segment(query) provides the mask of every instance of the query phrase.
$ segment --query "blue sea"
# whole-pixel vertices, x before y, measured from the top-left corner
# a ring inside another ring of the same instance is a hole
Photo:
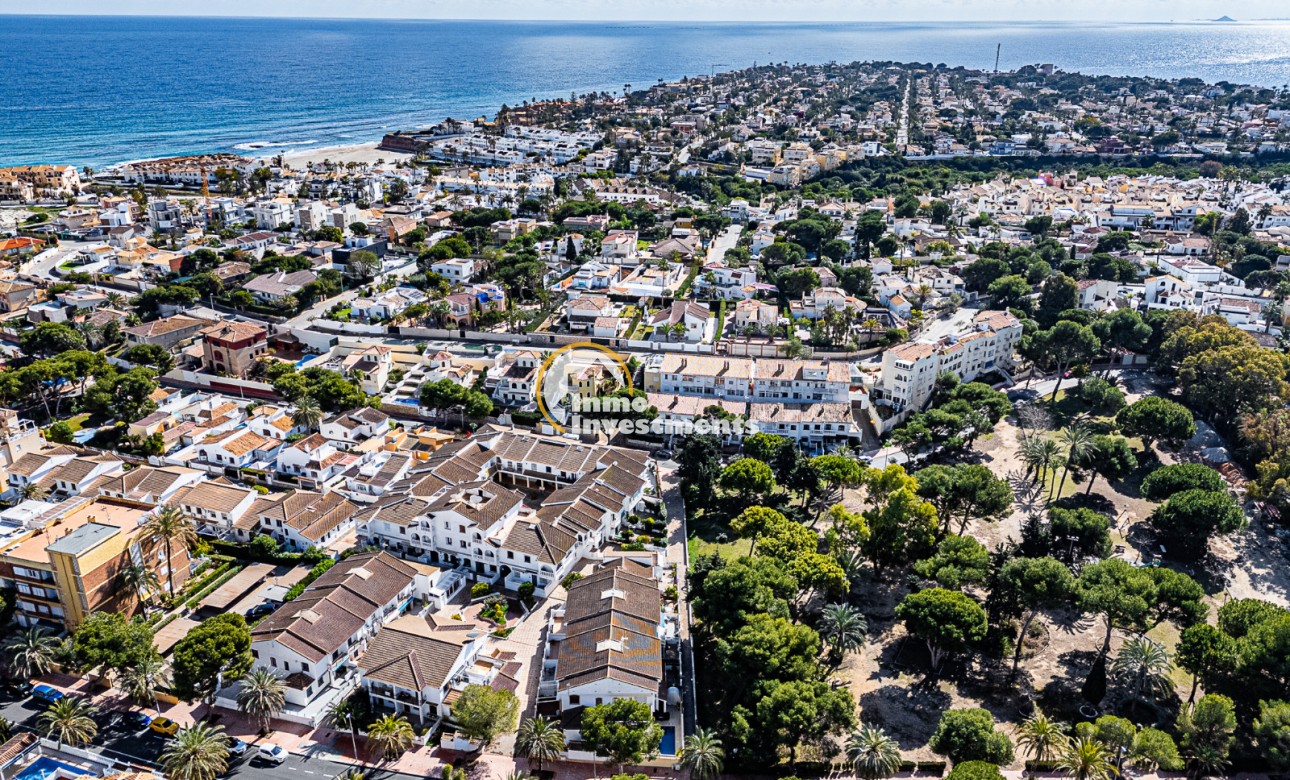
[[[375,141],[387,130],[427,125],[448,117],[491,115],[502,104],[599,90],[621,92],[625,83],[641,88],[655,81],[773,62],[813,63],[862,60],[919,61],[992,68],[997,44],[1002,44],[1001,68],[1042,62],[1085,73],[1199,78],[1277,86],[1290,83],[1290,22],[1154,24],[982,23],[746,24],[384,21],[199,18],[0,16],[0,165],[49,162],[94,166],[164,155],[254,149],[254,155]]]

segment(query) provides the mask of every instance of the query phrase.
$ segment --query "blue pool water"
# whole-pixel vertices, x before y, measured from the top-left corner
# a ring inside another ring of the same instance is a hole
[[[669,756],[676,755],[676,732],[675,727],[669,726],[663,727],[663,736],[659,748],[660,754]]]
[[[77,776],[87,776],[91,774],[83,769],[60,762],[46,756],[39,757],[21,772],[13,777],[12,780],[47,780],[55,775],[56,771],[60,769]]]

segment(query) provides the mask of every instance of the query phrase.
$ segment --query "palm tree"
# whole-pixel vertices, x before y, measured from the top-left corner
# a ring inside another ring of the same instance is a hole
[[[174,506],[166,506],[153,515],[143,526],[144,538],[151,541],[164,543],[168,565],[173,560],[172,545],[177,543],[185,547],[190,547],[198,542],[197,532],[179,508]],[[173,569],[167,577],[170,596],[175,596]]]
[[[1037,763],[1051,760],[1065,748],[1067,739],[1063,731],[1063,724],[1050,719],[1040,711],[1036,712],[1019,726],[1016,733],[1016,744]],[[1031,777],[1035,777],[1035,771],[1031,770]]]
[[[872,317],[868,317],[860,323],[861,327],[865,329],[866,335],[866,343],[872,340],[872,336],[875,330],[881,327],[881,322],[876,318]]]
[[[721,741],[713,730],[699,728],[686,739],[679,757],[681,765],[690,771],[692,777],[702,780],[709,780],[722,772],[725,754]]]
[[[75,325],[74,328],[84,339],[87,345],[90,349],[94,349],[101,334],[101,329],[91,321],[85,320]]]
[[[1190,767],[1190,776],[1197,777],[1208,777],[1222,774],[1230,764],[1226,751],[1217,745],[1209,744],[1199,744],[1193,746],[1188,752],[1187,761]]]
[[[160,761],[169,780],[213,780],[227,772],[229,755],[229,741],[222,727],[199,722],[179,730],[160,755]]]
[[[542,771],[545,762],[558,759],[566,747],[566,742],[559,724],[553,720],[541,716],[537,716],[524,721],[517,732],[516,745],[520,754],[537,762],[538,771]]]
[[[898,771],[902,760],[898,744],[880,728],[869,725],[863,725],[847,739],[845,750],[849,760],[853,765],[858,776],[870,780],[890,777]]]
[[[1024,462],[1035,470],[1035,480],[1042,485],[1046,477],[1048,470],[1056,467],[1060,460],[1061,450],[1057,442],[1049,438],[1043,437],[1030,437],[1022,447],[1021,456]]]
[[[376,749],[380,760],[392,760],[396,758],[409,748],[414,740],[415,734],[411,725],[406,719],[400,716],[386,715],[369,726],[368,730],[368,739]]]
[[[38,723],[45,736],[56,740],[60,751],[64,745],[79,746],[87,744],[97,735],[98,728],[91,716],[93,709],[84,699],[73,697],[64,697],[56,702],[38,717]]]
[[[261,734],[267,733],[273,717],[282,711],[285,704],[286,687],[277,675],[268,669],[260,667],[252,670],[241,680],[241,687],[236,698],[239,711],[256,720]]]
[[[105,302],[109,308],[120,310],[125,302],[124,296],[118,292],[113,291],[105,294]]]
[[[45,499],[49,494],[48,488],[31,482],[27,482],[17,489],[18,495],[21,500],[28,500],[39,501]]]
[[[1173,683],[1169,675],[1173,668],[1169,655],[1161,646],[1147,638],[1135,638],[1127,641],[1122,645],[1111,667],[1112,674],[1130,686],[1134,699],[1134,707],[1138,700],[1168,693],[1173,687]]]
[[[117,576],[120,587],[125,591],[134,593],[141,603],[146,605],[152,593],[160,587],[160,579],[154,570],[141,564],[130,564],[125,566],[119,571]]]
[[[820,633],[830,647],[830,655],[836,654],[839,661],[847,653],[856,651],[864,646],[868,626],[865,617],[853,606],[843,603],[828,604],[823,611],[820,623]]]
[[[335,728],[349,730],[355,762],[359,760],[359,755],[356,740],[357,722],[349,708],[348,702],[343,699],[332,704],[328,709],[327,718]]]
[[[9,666],[16,676],[25,679],[41,676],[50,670],[59,642],[47,629],[37,626],[33,626],[5,643],[4,650],[9,659]]]
[[[297,426],[305,427],[307,431],[316,430],[324,416],[321,407],[315,399],[306,395],[297,402],[295,411],[292,416],[292,422]]]
[[[1074,780],[1109,780],[1115,773],[1114,757],[1111,750],[1101,742],[1086,735],[1066,741],[1059,755],[1057,769]]]
[[[1082,421],[1076,421],[1061,431],[1060,435],[1061,441],[1065,446],[1065,463],[1060,484],[1056,489],[1054,496],[1059,497],[1072,464],[1077,464],[1093,454],[1096,450],[1092,430]]]
[[[151,704],[154,710],[158,710],[156,693],[157,689],[170,685],[170,674],[165,662],[159,656],[153,655],[126,669],[118,681],[118,685],[128,696],[141,705]]]
[[[12,722],[0,715],[0,744],[6,742],[12,737],[13,731],[13,726]]]

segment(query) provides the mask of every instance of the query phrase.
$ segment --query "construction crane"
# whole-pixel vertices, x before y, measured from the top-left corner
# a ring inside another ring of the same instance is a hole
[[[1001,43],[998,43],[996,50],[996,59],[994,68],[994,72],[996,75],[999,71],[999,63],[1001,51]]]

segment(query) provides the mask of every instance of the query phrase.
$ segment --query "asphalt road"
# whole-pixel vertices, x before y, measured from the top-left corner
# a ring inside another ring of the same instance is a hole
[[[168,739],[147,729],[135,731],[123,725],[117,711],[101,710],[94,716],[100,731],[89,749],[121,762],[155,765]],[[319,755],[292,755],[281,765],[268,764],[254,757],[255,745],[246,754],[232,759],[227,777],[242,780],[280,780],[284,777],[296,777],[300,780],[329,780],[345,772],[350,765],[333,762]],[[0,690],[0,715],[25,730],[38,731],[38,718],[44,707],[31,698],[15,698],[11,692]],[[413,780],[415,776],[375,769],[366,775],[374,780]]]
[[[708,250],[706,259],[709,263],[721,260],[724,256],[726,251],[735,247],[742,232],[742,225],[731,225],[713,239]]]

